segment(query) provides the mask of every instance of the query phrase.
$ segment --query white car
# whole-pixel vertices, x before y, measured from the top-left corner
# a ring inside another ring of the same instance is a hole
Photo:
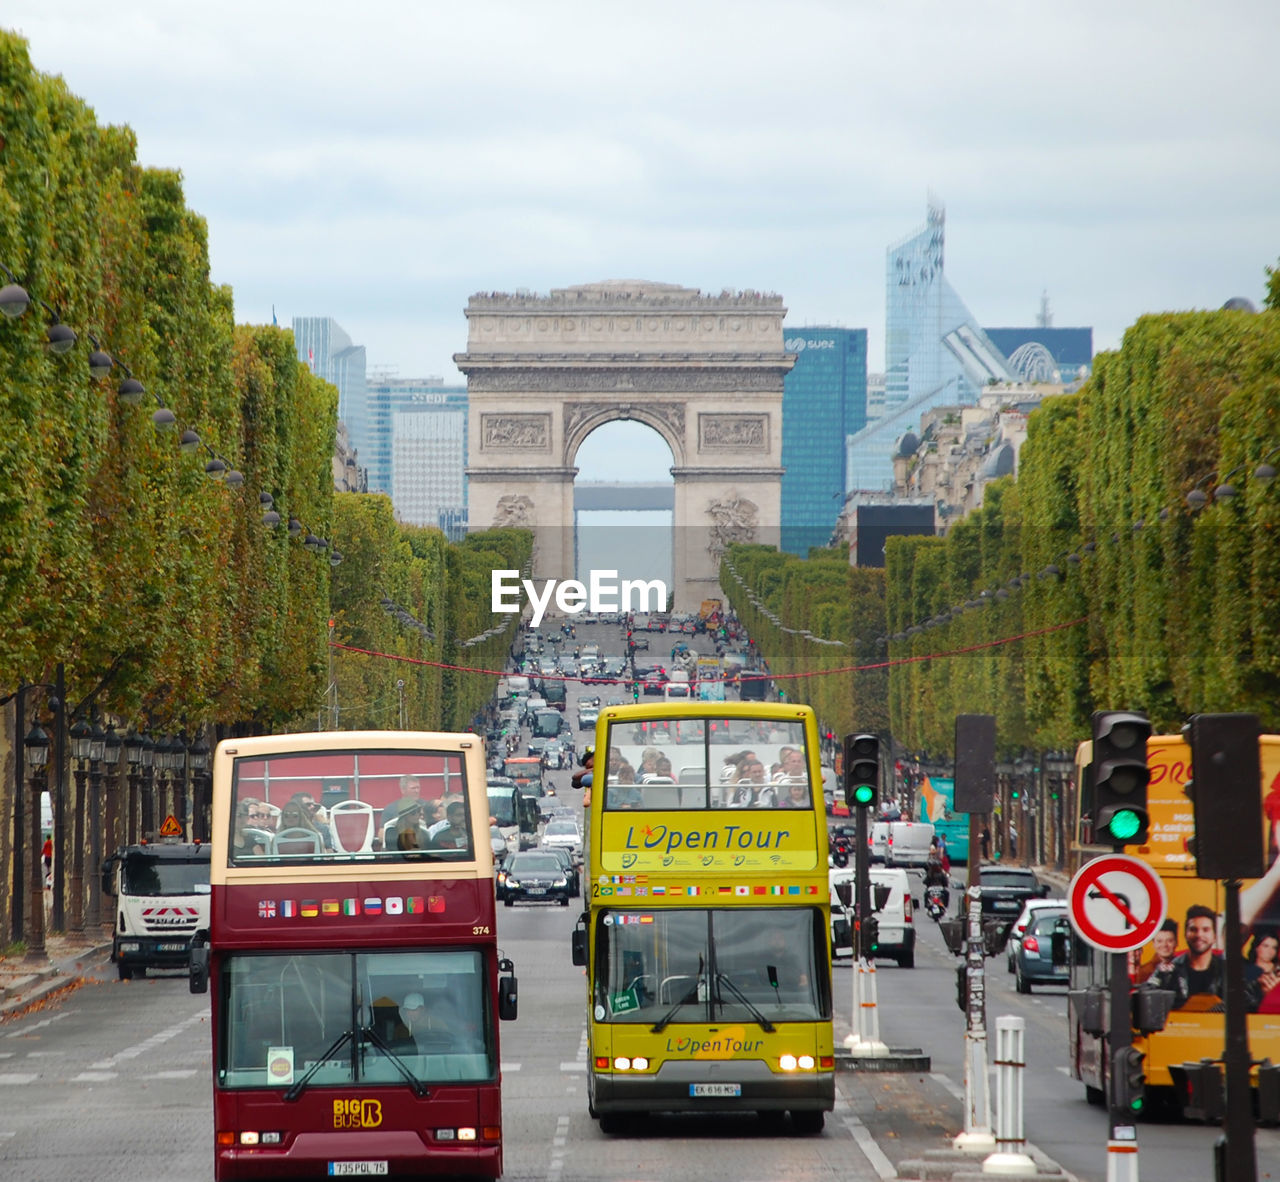
[[[558,847],[568,849],[577,860],[582,857],[582,834],[575,819],[563,818],[548,821],[543,832],[540,845],[548,847]]]
[[[1034,898],[1026,901],[1021,912],[1010,929],[1007,941],[1007,966],[1009,974],[1016,972],[1016,955],[1023,936],[1036,912],[1048,910],[1066,911],[1066,901],[1061,898],[1054,899]]]
[[[870,866],[869,871],[873,909],[877,887],[883,888],[886,894],[883,908],[872,910],[878,921],[877,958],[895,959],[902,968],[913,968],[915,937],[910,883],[906,871],[900,868]],[[829,881],[832,922],[832,950],[833,960],[843,955],[854,955],[851,943],[841,941],[851,940],[853,907],[856,902],[856,883],[854,866],[829,870]],[[843,902],[841,895],[849,896],[849,906]]]

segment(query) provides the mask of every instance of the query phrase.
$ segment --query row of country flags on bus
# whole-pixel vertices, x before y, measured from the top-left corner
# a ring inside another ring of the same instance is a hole
[[[310,899],[259,900],[258,916],[265,919],[286,918],[316,918],[322,916],[391,916],[442,913],[446,910],[444,896],[411,896],[407,897],[389,897]]]
[[[742,897],[815,896],[819,894],[818,885],[722,885],[717,887],[704,885],[632,885],[619,883],[619,879],[628,876],[600,876],[599,896],[628,897]]]

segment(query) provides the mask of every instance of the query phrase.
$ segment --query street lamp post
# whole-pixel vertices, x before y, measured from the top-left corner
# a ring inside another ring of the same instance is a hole
[[[73,771],[74,792],[71,801],[72,822],[71,875],[71,896],[67,931],[76,934],[84,933],[84,872],[85,850],[85,818],[87,802],[87,764],[92,733],[90,728],[83,718],[77,718],[69,733],[71,759],[75,761]]]
[[[150,736],[144,734],[141,738],[141,772],[142,776],[141,811],[141,828],[140,841],[150,841],[155,836],[155,743]]]
[[[89,880],[87,924],[94,931],[101,925],[101,894],[100,867],[102,859],[102,824],[103,820],[102,781],[102,766],[106,753],[108,734],[96,721],[92,727],[89,754],[89,802],[88,806],[90,827],[89,840]]]
[[[124,741],[128,772],[127,819],[124,828],[124,844],[136,844],[139,838],[140,820],[140,799],[143,738],[131,727]]]
[[[191,836],[193,840],[207,841],[209,833],[208,818],[208,801],[206,793],[207,778],[206,774],[209,761],[209,747],[198,734],[188,749],[188,761],[192,776],[192,823]]]
[[[31,797],[35,803],[31,811],[30,840],[33,853],[28,881],[29,899],[29,916],[25,934],[27,962],[45,964],[48,958],[45,950],[43,869],[40,851],[43,845],[40,800],[43,786],[47,781],[47,769],[50,747],[49,738],[38,723],[34,722],[24,741],[25,762],[31,773]]]

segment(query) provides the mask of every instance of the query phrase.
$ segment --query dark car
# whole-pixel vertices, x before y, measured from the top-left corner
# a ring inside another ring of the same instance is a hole
[[[986,865],[979,868],[979,885],[983,920],[1001,920],[1011,926],[1020,914],[1026,901],[1031,898],[1046,898],[1049,893],[1049,885],[1039,883],[1031,869],[1009,866]]]
[[[571,897],[570,884],[561,859],[553,853],[541,850],[515,854],[506,865],[505,880],[502,885],[503,904],[509,908],[517,902],[542,902],[557,901],[567,908]]]
[[[574,861],[571,851],[563,847],[541,847],[539,852],[548,852],[560,859],[569,883],[570,896],[576,898],[581,896],[580,872]]]
[[[1069,964],[1072,930],[1067,910],[1037,911],[1021,938],[1014,959],[1016,988],[1019,993],[1030,994],[1033,985],[1068,985],[1070,972]]]

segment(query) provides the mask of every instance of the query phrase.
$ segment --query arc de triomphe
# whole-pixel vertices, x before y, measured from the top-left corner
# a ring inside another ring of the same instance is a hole
[[[467,304],[468,348],[453,359],[467,377],[469,404],[469,519],[473,528],[518,524],[535,530],[534,577],[573,578],[573,487],[577,450],[591,432],[607,422],[631,419],[654,428],[668,444],[674,458],[674,547],[672,568],[676,611],[696,610],[700,600],[718,594],[719,553],[731,541],[779,542],[783,377],[796,360],[784,350],[782,297],[748,291],[711,296],[675,285],[635,281],[609,281],[554,290],[548,295],[491,293],[473,295]]]

